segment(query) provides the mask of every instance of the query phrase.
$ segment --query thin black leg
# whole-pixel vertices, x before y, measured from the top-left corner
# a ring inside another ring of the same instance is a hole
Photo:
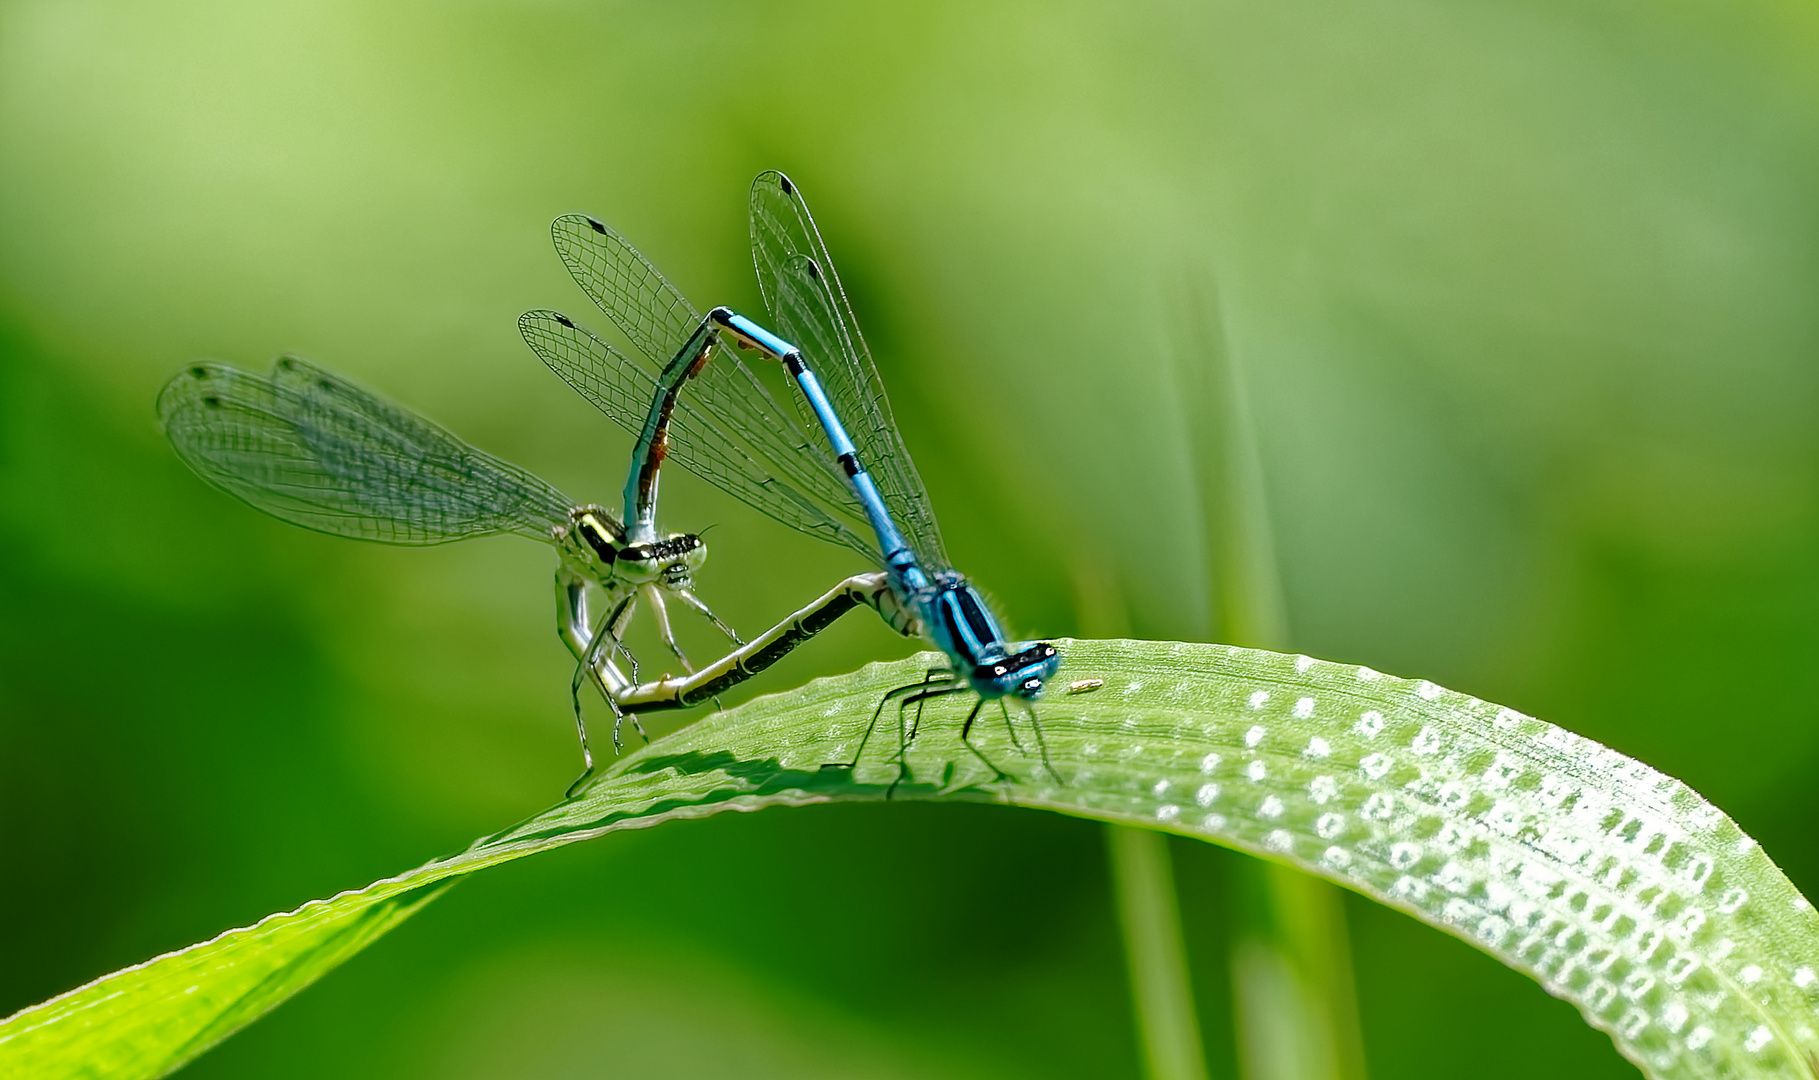
[[[1041,759],[1044,767],[1058,783],[1065,785],[1066,781],[1062,778],[1052,764],[1049,757],[1039,718],[1034,708],[1030,708],[1028,712],[1036,738]]]
[[[912,688],[920,691],[905,698],[899,704],[899,774],[887,790],[886,800],[892,797],[897,787],[906,780],[913,779],[907,761],[907,748],[909,740],[913,735],[906,735],[904,722],[906,709],[912,704],[917,705],[920,714],[922,704],[928,699],[967,691],[969,687],[965,683],[951,677],[941,682],[926,681]]]
[[[899,766],[898,775],[887,790],[886,797],[887,801],[892,798],[897,787],[905,780],[910,778],[907,756],[909,737],[905,722],[906,718],[905,714],[908,704],[913,700],[917,705],[918,718],[921,712],[921,703],[926,700],[926,694],[920,693],[907,696],[899,702],[898,713],[899,748],[897,762]],[[924,684],[928,683],[932,676],[925,675]]]
[[[940,696],[926,693],[918,693],[903,698],[898,705],[898,720],[900,732],[900,760],[909,743],[913,743],[918,734],[926,702],[933,696]],[[916,706],[914,720],[909,722],[906,735],[905,728],[908,707],[912,705]],[[923,688],[939,684],[926,681],[918,687]]]
[[[1014,780],[1015,778],[998,767],[973,744],[968,737],[973,726],[985,703],[982,697],[968,714],[961,730],[961,740],[973,754],[994,772],[996,780]]]
[[[928,685],[940,681],[948,681],[958,678],[949,668],[932,668],[927,671],[923,685]],[[915,721],[909,732],[909,741],[913,743],[918,733],[923,714],[922,702],[918,701],[918,706]]]
[[[1024,749],[1019,741],[1012,722],[1005,699],[1000,698],[999,702],[1008,733],[1015,749],[1021,754],[1025,753]]]
[[[930,678],[926,677],[921,683],[905,685],[888,692],[880,701],[852,760],[844,763],[831,763],[822,767],[855,768],[859,761],[885,707],[898,697],[920,691],[929,685]]]

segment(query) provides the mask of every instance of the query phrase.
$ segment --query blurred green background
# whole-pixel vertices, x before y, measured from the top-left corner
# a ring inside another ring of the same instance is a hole
[[[548,220],[581,209],[613,222],[699,303],[756,304],[743,215],[749,177],[778,166],[801,182],[838,260],[959,564],[993,591],[1019,631],[1213,638],[1194,431],[1175,376],[1211,346],[1179,332],[1182,289],[1215,290],[1228,350],[1248,378],[1295,648],[1429,679],[1557,721],[1684,778],[1729,811],[1810,894],[1819,881],[1813,772],[1819,761],[1819,11],[1773,0],[1401,0],[1174,3],[271,3],[6,0],[0,7],[0,1014],[155,954],[416,864],[553,802],[577,769],[544,548],[511,538],[414,551],[317,536],[261,516],[190,476],[164,444],[151,407],[160,384],[195,357],[257,367],[293,350],[409,404],[582,499],[615,499],[628,440],[538,364],[514,333],[520,310],[551,305],[602,327],[549,248]],[[188,1076],[1136,1076],[1138,1065],[1098,826],[980,807],[864,806],[733,815],[580,845],[477,877],[330,978],[191,1067]],[[1573,1010],[1454,940],[1355,898],[1348,900],[1368,1061],[1377,1077],[1635,1076]],[[758,629],[857,567],[676,472],[664,486],[670,528],[715,527],[701,591],[736,627]],[[1234,1075],[1228,974],[1232,854],[1177,844],[1184,914],[1214,1075]],[[853,618],[757,682],[758,692],[908,651],[873,619]]]

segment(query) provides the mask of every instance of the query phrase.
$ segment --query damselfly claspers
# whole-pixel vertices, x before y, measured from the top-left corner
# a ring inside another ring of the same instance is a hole
[[[939,696],[970,691],[979,697],[962,724],[961,739],[995,774],[1004,775],[967,737],[987,701],[1032,703],[1061,664],[1059,651],[1047,641],[1009,642],[980,593],[947,561],[932,509],[893,419],[878,374],[800,190],[779,172],[765,172],[755,180],[750,194],[752,245],[761,289],[775,325],[802,348],[722,306],[702,316],[622,237],[597,220],[575,214],[558,219],[552,230],[560,253],[579,284],[648,358],[667,355],[695,366],[687,392],[702,408],[680,402],[670,434],[673,457],[726,491],[803,532],[851,547],[882,566],[887,595],[874,604],[902,633],[919,632],[946,654],[949,663],[881,700],[849,767],[856,765],[885,707],[898,704],[900,780],[908,775],[907,748],[916,731],[905,723],[905,710]],[[643,415],[618,386],[631,364],[613,348],[560,313],[534,310],[521,317],[520,327],[535,352],[575,389],[628,429]],[[713,355],[719,335],[784,364],[796,386],[795,416],[786,413],[736,354]],[[842,414],[858,424],[849,435]],[[1038,724],[1037,746],[1048,760]]]
[[[576,504],[539,477],[477,449],[425,418],[303,360],[285,356],[266,377],[218,364],[195,364],[166,385],[157,402],[166,432],[181,458],[204,479],[263,511],[306,528],[354,538],[404,545],[427,545],[508,532],[552,544],[560,557],[555,582],[558,634],[577,658],[576,720],[587,769],[594,765],[578,700],[579,679],[590,678],[620,718],[644,711],[695,706],[762,669],[832,620],[828,612],[865,601],[838,589],[746,644],[692,593],[692,575],[706,559],[706,544],[695,534],[658,535],[654,527],[657,467],[667,419],[659,416],[634,454],[627,490],[639,530],[628,530],[609,509]],[[642,683],[623,674],[612,659],[641,595],[654,611],[660,635],[686,668],[687,662],[670,631],[663,600],[665,592],[706,616],[739,647],[717,661],[686,676]],[[590,583],[605,593],[607,612],[597,629],[590,624],[586,591]],[[650,411],[657,413],[667,394],[653,387]]]

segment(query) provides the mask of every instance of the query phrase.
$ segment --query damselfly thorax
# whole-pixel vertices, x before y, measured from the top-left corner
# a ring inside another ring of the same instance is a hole
[[[604,589],[652,584],[670,588],[689,588],[707,557],[707,543],[696,533],[674,533],[646,543],[627,543],[624,528],[607,509],[592,504],[571,509],[569,522],[552,530],[555,544],[565,566],[578,577],[585,578]]]

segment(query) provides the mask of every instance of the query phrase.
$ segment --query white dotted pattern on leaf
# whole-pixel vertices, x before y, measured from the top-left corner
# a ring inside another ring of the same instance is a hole
[[[1819,1009],[1819,957],[1781,953],[1788,941],[1819,942],[1819,922],[1786,880],[1724,815],[1668,776],[1571,732],[1429,683],[1273,654],[1208,646],[1195,653],[1196,674],[1176,677],[1168,703],[1121,702],[1148,748],[1120,797],[1072,793],[1109,815],[1157,813],[1134,805],[1161,778],[1174,779],[1203,808],[1220,799],[1219,824],[1181,817],[1175,829],[1290,861],[1397,906],[1487,950],[1575,1004],[1649,1075],[1659,1077],[1771,1076],[1810,1080],[1800,1059],[1806,1050],[1761,1017],[1771,1003],[1803,1015]],[[1092,716],[1090,701],[1054,708],[1053,733],[1062,714]],[[1145,672],[1152,687],[1164,684],[1163,671]]]
[[[1292,863],[1403,910],[1488,952],[1572,1003],[1653,1080],[1814,1080],[1804,1061],[1817,1046],[1811,1020],[1819,1011],[1819,917],[1753,841],[1695,792],[1643,764],[1548,723],[1438,687],[1349,666],[1226,646],[1119,642],[1061,642],[1067,663],[1143,693],[1055,696],[1037,709],[1058,779],[1039,766],[1030,737],[1014,744],[1005,724],[980,720],[970,738],[1012,778],[1003,779],[957,740],[965,702],[931,701],[906,761],[910,775],[896,788],[898,730],[886,719],[855,770],[822,768],[858,742],[883,691],[924,677],[931,655],[877,665],[712,714],[616,761],[571,800],[449,858],[132,969],[132,981],[162,969],[234,973],[245,942],[304,924],[332,929],[381,900],[453,875],[611,831],[734,810],[882,797],[1003,802],[1164,829]],[[131,1012],[134,991],[106,979],[19,1015],[16,1023],[91,1023],[104,1009]]]

